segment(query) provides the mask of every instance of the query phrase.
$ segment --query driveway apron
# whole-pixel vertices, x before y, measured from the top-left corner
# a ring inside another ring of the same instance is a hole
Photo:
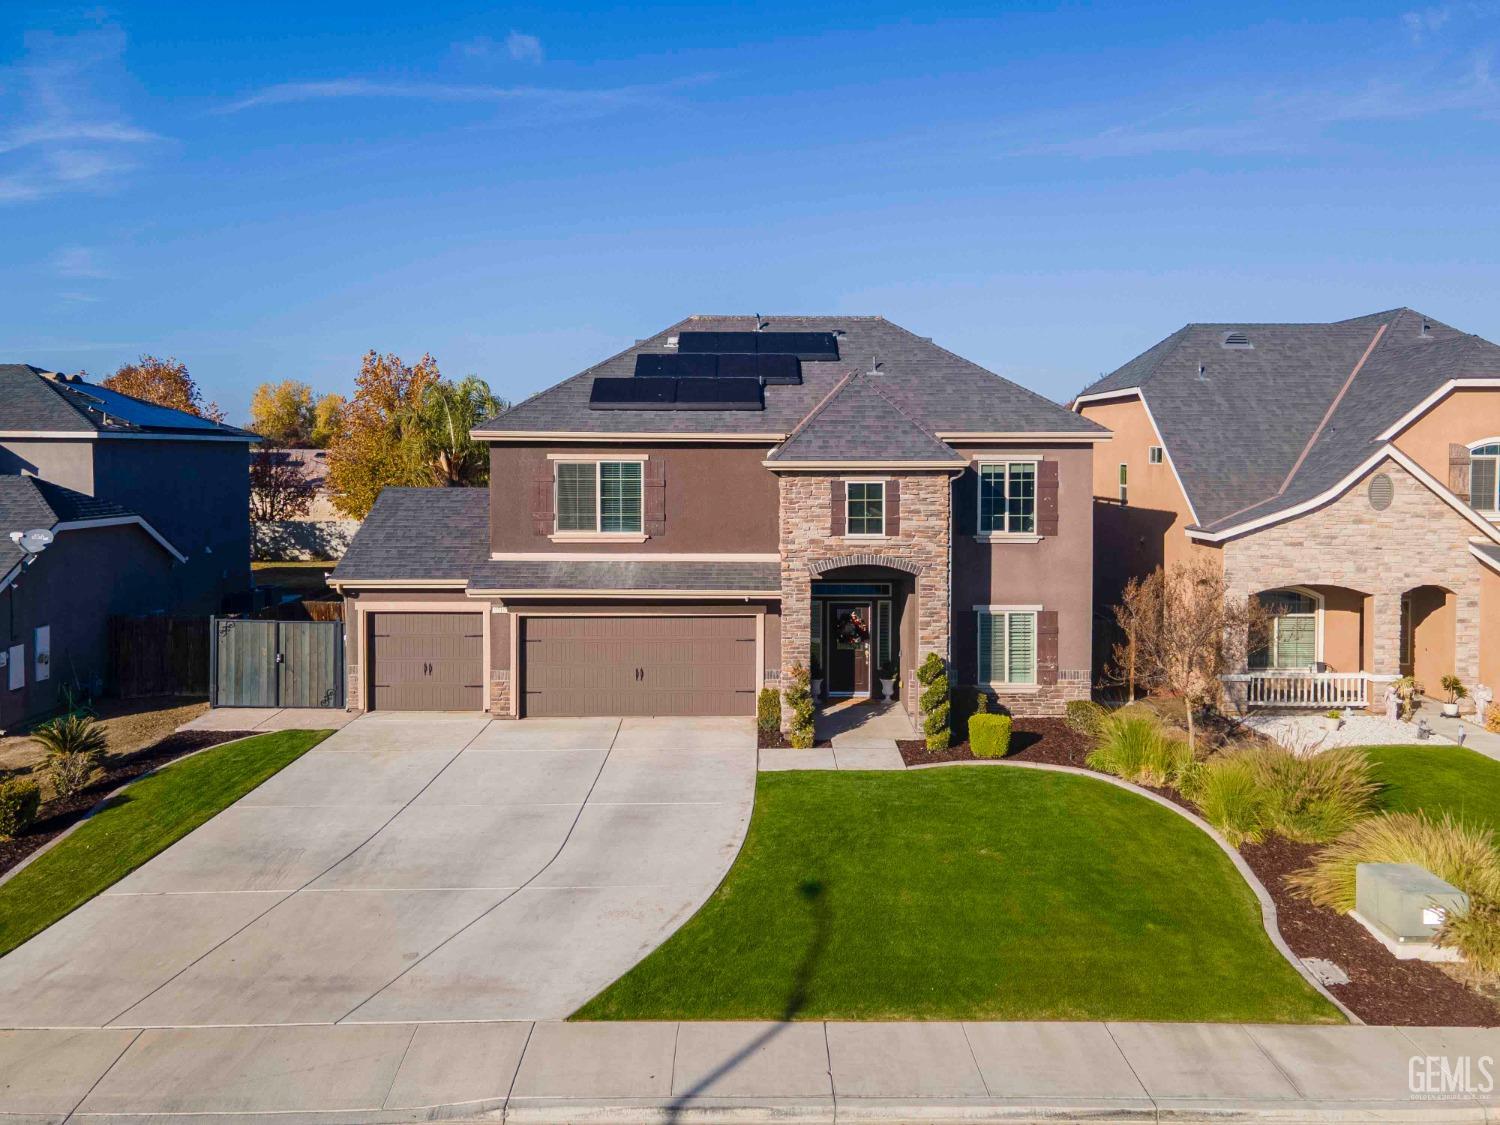
[[[671,720],[633,720],[622,745],[620,720],[490,722],[479,716],[370,714],[350,724],[223,813],[0,962],[0,1025],[8,1027],[197,1027],[213,1025],[557,1019],[566,1016],[651,951],[702,904],[726,873],[744,837],[753,801],[755,758],[750,723],[719,727]]]

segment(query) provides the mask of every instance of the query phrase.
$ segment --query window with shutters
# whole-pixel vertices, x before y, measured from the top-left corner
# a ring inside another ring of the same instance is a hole
[[[885,535],[885,483],[881,481],[866,482],[848,481],[846,485],[846,535],[853,536],[879,537]]]
[[[977,611],[978,635],[978,679],[981,684],[995,685],[1006,684],[1030,685],[1037,683],[1037,611],[1033,609],[1007,609],[1003,607],[992,607]]]
[[[1034,535],[1037,530],[1037,463],[1033,461],[1007,461],[979,463],[978,510],[977,528],[980,535]]]
[[[1500,513],[1500,499],[1497,495],[1497,489],[1500,485],[1500,472],[1496,471],[1500,463],[1500,442],[1488,442],[1470,448],[1469,475],[1469,500],[1472,507],[1479,511],[1492,515]]]
[[[556,529],[560,533],[638,534],[642,532],[643,496],[643,467],[641,461],[568,461],[557,461],[555,479]]]

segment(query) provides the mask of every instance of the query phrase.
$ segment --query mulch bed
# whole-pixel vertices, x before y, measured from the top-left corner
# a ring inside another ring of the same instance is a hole
[[[1060,719],[1027,719],[1016,721],[1012,729],[1010,753],[1006,754],[1006,760],[1026,761],[1086,768],[1085,758],[1089,748],[1088,739],[1070,728]],[[897,740],[897,746],[907,766],[935,764],[944,762],[976,760],[967,741],[952,744],[943,751],[929,751],[923,739]]]
[[[151,746],[131,754],[107,759],[106,766],[92,784],[69,798],[47,801],[41,807],[38,819],[28,832],[13,840],[0,841],[0,875],[7,871],[80,820],[112,790],[186,754],[256,733],[252,731],[180,731],[169,735]]]
[[[794,749],[783,731],[769,733],[757,727],[758,749]],[[831,742],[825,739],[814,742],[813,748],[831,748]]]
[[[1287,876],[1309,866],[1320,845],[1297,843],[1273,836],[1261,845],[1244,844],[1239,851],[1275,901],[1281,935],[1297,956],[1325,958],[1337,964],[1351,978],[1348,985],[1330,986],[1330,991],[1367,1023],[1418,1026],[1500,1026],[1500,1007],[1429,962],[1397,960],[1352,918],[1293,897],[1284,884]]]

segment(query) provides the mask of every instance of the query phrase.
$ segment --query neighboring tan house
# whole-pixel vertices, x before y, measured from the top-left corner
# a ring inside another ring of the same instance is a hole
[[[115,614],[165,613],[206,616],[249,589],[248,481],[243,467],[251,434],[26,365],[0,365],[0,619],[5,667],[0,672],[0,730],[58,707],[64,687],[89,695],[103,688],[108,659],[107,618]],[[12,537],[34,529],[52,532],[52,542],[29,558]]]
[[[1319,707],[1382,702],[1387,680],[1413,674],[1435,696],[1442,676],[1455,672],[1469,687],[1500,688],[1500,472],[1500,347],[1405,308],[1327,324],[1195,324],[1186,326],[1088,388],[1074,402],[1075,411],[1115,432],[1111,453],[1094,464],[1100,605],[1112,605],[1125,578],[1199,553],[1222,566],[1232,593],[1260,597],[1275,613],[1269,645],[1249,658],[1249,676],[1236,688],[1251,703]]]
[[[347,518],[335,508],[327,486],[328,468],[328,451],[316,448],[292,448],[271,450],[269,455],[278,461],[294,465],[301,476],[315,490],[308,510],[304,515],[284,520],[256,522],[253,526],[252,552],[256,560],[283,561],[329,560],[341,557],[359,526],[360,521]],[[252,447],[250,455],[253,461],[258,452]]]
[[[520,404],[474,431],[492,449],[489,490],[387,489],[331,578],[347,599],[350,700],[371,709],[487,709],[499,717],[558,715],[750,715],[761,685],[782,683],[793,665],[817,663],[829,697],[877,698],[885,668],[909,713],[918,707],[914,669],[929,652],[949,660],[956,684],[987,683],[1016,714],[1055,713],[1090,690],[1093,446],[1110,435],[1091,422],[879,317],[692,317]]]

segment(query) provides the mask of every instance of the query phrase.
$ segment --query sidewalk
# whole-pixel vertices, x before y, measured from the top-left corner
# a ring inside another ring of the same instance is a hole
[[[0,1123],[142,1119],[171,1115],[175,1122],[220,1121],[274,1113],[278,1123],[466,1120],[659,1122],[679,1120],[792,1121],[1043,1121],[1072,1120],[1500,1122],[1500,1096],[1443,1088],[1443,1072],[1485,1085],[1484,1055],[1500,1059],[1500,1030],[1097,1023],[520,1023],[363,1024],[0,1032]]]
[[[359,713],[337,708],[270,708],[224,707],[211,709],[182,726],[181,730],[236,731],[258,731],[265,732],[291,729],[330,730],[340,729],[357,717]]]

